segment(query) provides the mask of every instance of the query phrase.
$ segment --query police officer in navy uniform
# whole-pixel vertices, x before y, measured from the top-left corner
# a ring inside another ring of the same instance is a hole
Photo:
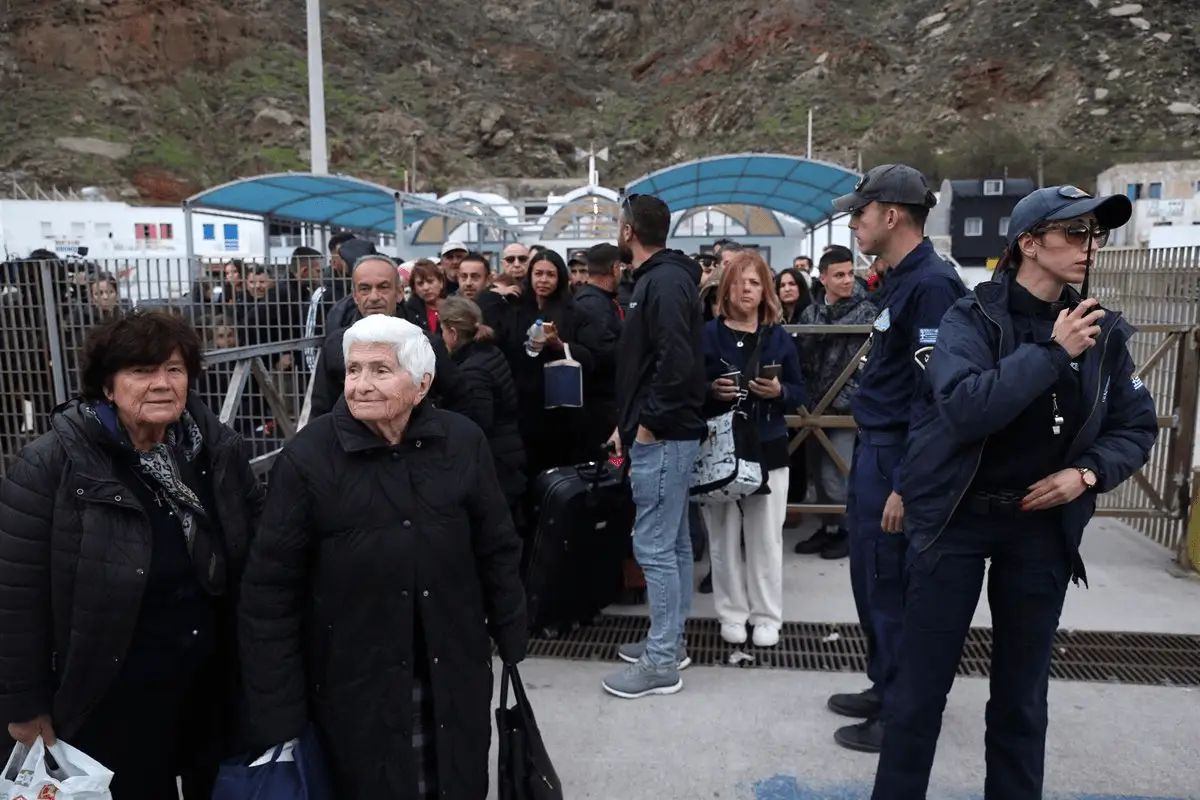
[[[913,409],[923,396],[923,367],[936,342],[942,315],[967,291],[954,269],[938,255],[924,233],[926,218],[937,201],[922,173],[906,165],[882,165],[867,171],[852,193],[834,200],[834,209],[851,214],[850,226],[863,253],[880,257],[890,266],[879,293],[871,299],[881,311],[875,321],[871,347],[851,409],[860,430],[851,469],[847,504],[851,580],[860,623],[868,641],[868,675],[873,687],[858,694],[836,694],[827,703],[832,712],[866,721],[838,729],[834,739],[844,747],[865,752],[879,752],[883,737],[882,711],[886,706],[901,634],[906,541],[903,532],[904,506],[900,489],[901,463]]]
[[[1131,202],[1121,194],[1095,199],[1073,186],[1037,190],[1019,202],[1011,214],[1007,247],[994,280],[983,283],[946,313],[927,371],[933,401],[913,423],[901,485],[910,560],[898,674],[885,708],[885,736],[872,800],[919,800],[926,796],[942,715],[981,590],[988,558],[988,597],[993,624],[990,696],[986,712],[986,800],[1036,800],[1042,797],[1051,648],[1069,580],[1087,581],[1078,546],[1099,494],[1113,489],[1145,465],[1158,432],[1153,398],[1137,376],[1126,344],[1134,330],[1120,315],[1082,297],[1070,284],[1084,283],[1098,247],[1131,217]]]

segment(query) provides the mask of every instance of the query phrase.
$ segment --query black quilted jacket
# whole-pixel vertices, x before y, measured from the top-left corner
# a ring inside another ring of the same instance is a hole
[[[515,505],[525,490],[526,483],[524,473],[526,462],[524,447],[519,431],[517,390],[507,359],[497,347],[490,344],[472,342],[463,346],[452,354],[452,358],[458,366],[468,390],[468,402],[459,411],[479,425],[487,437],[493,456],[499,481],[510,506]]]
[[[478,426],[458,414],[418,405],[399,444],[390,445],[352,417],[343,399],[331,413],[314,420],[286,445],[271,473],[270,491],[243,583],[239,633],[246,691],[246,740],[264,748],[300,735],[312,721],[324,739],[340,800],[415,800],[419,795],[413,736],[413,678],[421,678],[433,715],[424,732],[435,752],[440,800],[481,800],[487,796],[493,678],[489,632],[503,661],[514,664],[524,658],[527,636],[524,590],[519,577],[520,544],[497,482],[488,445]]]
[[[128,486],[114,478],[113,459],[101,440],[104,434],[87,423],[78,400],[58,408],[51,421],[51,429],[23,450],[0,485],[0,723],[24,722],[50,712],[57,733],[68,741],[118,676],[134,632],[150,562],[152,533],[144,511]],[[205,458],[210,469],[224,541],[230,587],[238,585],[264,495],[242,453],[241,439],[193,395],[186,404],[205,438]],[[234,620],[228,619],[230,637]]]

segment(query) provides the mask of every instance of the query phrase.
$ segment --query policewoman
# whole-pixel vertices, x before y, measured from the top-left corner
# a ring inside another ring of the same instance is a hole
[[[1146,464],[1158,430],[1153,398],[1137,376],[1126,344],[1134,330],[1120,315],[1082,297],[1071,285],[1084,283],[1098,248],[1131,217],[1131,201],[1120,195],[1096,198],[1070,186],[1041,189],[1021,200],[1011,214],[1007,247],[993,281],[985,282],[946,313],[927,371],[933,401],[913,424],[902,481],[910,561],[899,672],[885,712],[885,732],[873,800],[918,800],[925,798],[945,706],[990,559],[988,597],[993,624],[990,694],[986,715],[987,800],[1035,800],[1042,797],[1050,654],[1069,579],[1087,581],[1078,546],[1100,493],[1112,490]]]
[[[936,341],[942,315],[967,291],[953,268],[937,255],[923,228],[936,199],[922,173],[905,165],[882,165],[867,171],[851,194],[836,199],[834,210],[851,213],[850,223],[860,250],[891,265],[873,302],[880,309],[871,338],[873,342],[851,407],[859,432],[850,474],[847,507],[852,587],[861,626],[868,639],[868,675],[873,687],[861,693],[833,695],[827,704],[833,712],[865,721],[838,729],[834,739],[844,747],[865,752],[878,752],[882,742],[881,710],[886,706],[900,640],[906,543],[903,531],[904,505],[900,488],[901,463],[913,409],[927,393],[922,390],[922,368]]]

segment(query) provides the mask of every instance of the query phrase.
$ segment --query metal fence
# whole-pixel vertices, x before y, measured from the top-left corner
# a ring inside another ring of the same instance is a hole
[[[258,471],[269,469],[272,455],[304,420],[320,331],[313,329],[311,290],[320,274],[318,262],[303,264],[219,261],[188,263],[182,259],[145,260],[18,262],[4,264],[0,276],[0,476],[8,459],[45,429],[53,409],[79,390],[79,348],[91,326],[131,306],[163,308],[188,317],[203,335],[208,355],[198,390],[213,410],[242,434]],[[1200,377],[1196,332],[1200,322],[1200,247],[1155,250],[1113,249],[1102,251],[1092,275],[1092,294],[1140,328],[1130,346],[1141,377],[1156,399],[1162,433],[1148,465],[1139,475],[1102,499],[1100,513],[1123,519],[1161,545],[1182,551],[1192,484],[1192,454]],[[788,420],[798,430],[793,450],[809,436],[833,452],[824,430],[854,426],[850,417],[825,414],[829,397]],[[792,505],[792,512],[836,513],[840,506]],[[819,327],[803,326],[796,333],[821,333]]]
[[[1155,397],[1160,423],[1160,435],[1148,464],[1135,478],[1101,498],[1099,513],[1120,518],[1159,544],[1177,551],[1185,563],[1186,532],[1193,481],[1192,467],[1200,373],[1198,366],[1197,332],[1200,321],[1200,247],[1154,249],[1116,248],[1102,250],[1092,271],[1091,292],[1104,306],[1120,311],[1138,330],[1129,347],[1140,377]]]
[[[320,273],[315,264],[266,264],[251,261],[198,263],[191,270],[184,259],[97,261],[74,260],[6,263],[0,276],[0,455],[0,476],[18,450],[45,430],[54,407],[79,392],[80,350],[91,327],[135,306],[169,311],[188,318],[202,336],[206,350],[205,368],[196,388],[208,405],[245,438],[248,453],[259,471],[269,468],[271,456],[301,422],[320,339],[314,326],[316,316],[311,294]]]

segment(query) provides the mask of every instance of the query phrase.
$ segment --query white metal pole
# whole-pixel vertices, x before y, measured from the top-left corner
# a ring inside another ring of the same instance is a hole
[[[325,102],[320,7],[320,0],[306,0],[307,10],[307,42],[309,93],[311,172],[317,175],[328,175],[328,160],[326,134]]]
[[[811,107],[808,111],[807,138],[807,158],[811,161],[813,154],[813,110]]]

